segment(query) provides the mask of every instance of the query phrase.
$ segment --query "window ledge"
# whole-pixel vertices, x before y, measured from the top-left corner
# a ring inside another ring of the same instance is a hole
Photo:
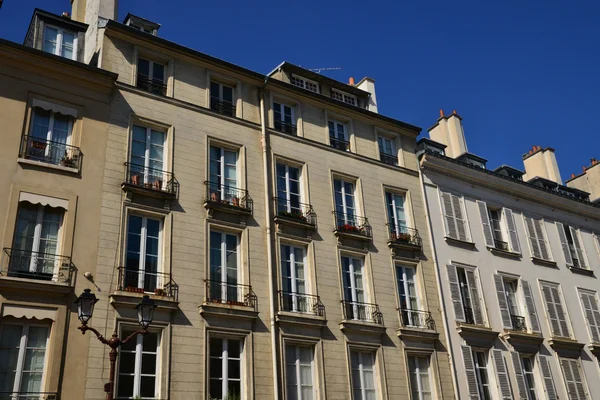
[[[295,326],[309,326],[322,327],[326,325],[327,321],[324,316],[322,316],[306,313],[294,312],[282,311],[278,311],[276,317],[277,321],[280,323],[289,324]]]
[[[600,357],[600,343],[596,342],[590,342],[587,346],[591,353],[592,352],[596,357]]]
[[[523,351],[536,352],[539,347],[543,342],[545,338],[539,333],[534,333],[518,331],[510,330],[506,330],[502,333],[502,337],[508,341],[512,346]]]
[[[17,161],[20,164],[30,165],[43,168],[53,169],[58,171],[65,172],[76,175],[81,171],[77,168],[66,167],[49,163],[39,161],[35,161],[23,158],[18,158]]]
[[[557,352],[563,351],[564,352],[572,352],[578,354],[585,347],[585,343],[580,343],[576,340],[571,338],[557,337],[553,337],[548,340],[548,344]]]
[[[475,244],[474,242],[457,239],[447,236],[443,237],[448,244],[460,246],[465,247],[475,248]]]
[[[386,327],[382,325],[376,323],[354,320],[342,320],[339,324],[339,328],[344,332],[354,332],[364,334],[381,335],[386,332]]]
[[[567,267],[574,273],[592,277],[595,276],[594,271],[592,270],[581,268],[569,266]]]
[[[531,257],[531,261],[535,264],[541,265],[558,268],[558,266],[556,262],[555,261],[547,260],[542,259],[534,257]]]
[[[492,254],[500,256],[504,256],[514,258],[521,258],[523,254],[519,253],[510,251],[503,250],[493,247],[487,247],[487,248]]]

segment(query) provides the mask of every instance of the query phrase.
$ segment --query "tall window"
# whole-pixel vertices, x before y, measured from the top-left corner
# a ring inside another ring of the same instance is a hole
[[[386,198],[388,217],[389,228],[393,238],[397,238],[411,234],[408,230],[407,217],[405,210],[405,196],[402,194],[387,192],[385,194]]]
[[[429,356],[408,356],[408,364],[410,376],[410,381],[412,397],[410,398],[413,400],[430,400],[433,398],[431,386],[431,381],[429,373],[430,361]]]
[[[210,236],[210,298],[224,302],[229,301],[242,301],[243,294],[238,287],[239,274],[238,235],[215,231],[211,231]]]
[[[300,185],[300,169],[286,164],[278,163],[276,165],[277,181],[277,209],[278,213],[297,213],[302,214],[302,210],[300,204],[301,200]]]
[[[426,319],[419,313],[419,303],[415,275],[415,268],[410,266],[402,265],[396,265],[396,275],[400,308],[401,316],[403,325],[408,326],[416,326],[421,327],[424,323]]]
[[[44,31],[43,46],[44,51],[52,54],[75,60],[77,59],[76,50],[76,38],[75,33],[51,26],[46,26]]]
[[[494,277],[496,287],[499,306],[504,327],[510,329],[520,331],[525,331],[527,330],[523,314],[519,300],[518,291],[518,279],[497,274],[495,274]]]
[[[234,87],[215,81],[210,81],[210,108],[222,114],[230,116],[235,116],[234,95]]]
[[[215,201],[224,200],[231,203],[235,197],[239,197],[237,185],[237,166],[238,152],[236,151],[214,146],[210,146],[210,193],[211,201]]]
[[[284,305],[285,311],[306,312],[310,311],[310,304],[307,303],[306,292],[306,286],[305,249],[301,247],[291,246],[293,245],[282,244],[280,249],[281,253],[282,283]]]
[[[225,400],[242,398],[242,367],[241,363],[243,351],[243,340],[237,339],[214,337],[209,337],[209,395],[211,399]]]
[[[568,400],[585,400],[589,399],[585,383],[583,378],[584,374],[580,363],[580,359],[560,358],[560,363],[563,373],[568,394]]]
[[[329,120],[328,125],[330,141],[331,146],[337,149],[346,151],[349,150],[349,142],[346,124],[335,120]]]
[[[58,165],[61,161],[67,157],[73,157],[72,150],[69,146],[71,141],[71,137],[73,125],[73,118],[70,116],[47,110],[38,107],[34,107],[33,112],[29,136],[26,142],[26,149],[22,149],[25,153],[26,157],[33,160],[50,163]]]
[[[536,390],[535,380],[534,367],[533,357],[529,356],[522,356],[521,359],[523,374],[524,379],[528,397],[529,400],[537,400],[538,398]]]
[[[137,335],[129,342],[121,346],[119,356],[119,367],[117,387],[117,396],[121,399],[152,399],[158,397],[158,380],[159,362],[160,334],[154,332],[150,332],[144,335]],[[123,330],[122,337],[127,337],[132,334],[135,330]]]
[[[159,220],[136,215],[129,215],[127,229],[127,247],[125,269],[125,289],[130,288],[138,288],[142,289],[146,292],[153,292],[156,288],[164,285],[164,282],[159,282],[159,273],[161,269],[160,261],[161,241],[161,221]]]
[[[450,292],[452,297],[455,314],[457,321],[465,322],[471,324],[483,325],[484,323],[482,300],[481,300],[475,273],[475,269],[461,266],[447,265],[447,270],[450,287]]]
[[[133,125],[132,132],[132,143],[130,161],[130,167],[131,183],[135,185],[144,185],[148,186],[152,185],[155,189],[161,189],[164,181],[164,152],[166,135],[165,132],[155,130],[150,128],[137,125]]]
[[[508,251],[516,253],[520,253],[520,248],[513,212],[507,208],[496,208],[488,206],[485,202],[477,200],[477,203],[482,223],[484,235],[485,243],[487,247],[494,248],[504,251]]]
[[[347,224],[351,226],[356,226],[356,221],[355,192],[354,183],[349,182],[339,179],[334,179],[334,194],[336,217],[338,226],[340,225]]]
[[[380,156],[380,160],[385,163],[393,165],[398,165],[398,159],[395,150],[393,140],[386,137],[378,136],[377,140],[378,142]]]
[[[559,288],[559,285],[545,282],[540,284],[541,286],[551,330],[553,336],[564,337],[568,338],[571,336],[566,312],[563,303]]]
[[[38,324],[13,324],[3,323],[0,327],[0,392],[9,393],[35,393],[44,391],[42,385],[45,369],[45,359],[50,327]]]
[[[282,132],[291,134],[295,134],[296,130],[294,114],[294,108],[290,106],[277,102],[273,102],[274,126],[275,129]]]
[[[27,202],[20,202],[17,216],[17,220],[10,260],[9,273],[13,276],[29,277],[46,280],[51,280],[58,271],[60,262],[58,255],[60,248],[60,230],[62,225],[64,210],[60,208],[55,208]]]
[[[486,351],[475,350],[473,353],[473,357],[475,364],[475,369],[480,399],[484,400],[491,400],[491,386],[489,378],[488,367],[488,355]]]
[[[377,392],[375,386],[375,354],[371,352],[355,351],[351,351],[351,366],[352,372],[351,377],[353,393],[353,400],[377,400]]]
[[[165,65],[141,57],[138,58],[137,75],[137,79],[136,86],[153,93],[161,95],[166,95],[166,90]]]
[[[305,346],[286,345],[286,373],[287,399],[292,400],[312,400],[314,397],[314,387],[313,378],[314,374],[313,359],[314,348]]]
[[[342,256],[342,277],[344,289],[345,310],[347,319],[364,320],[368,318],[366,308],[366,297],[363,276],[363,260],[357,258],[346,256]]]
[[[318,87],[318,83],[315,82],[292,74],[291,79],[291,83],[296,86],[300,87],[313,92],[318,93],[319,91]]]
[[[468,228],[468,223],[464,209],[463,198],[451,193],[443,192],[441,194],[442,205],[445,221],[446,234],[449,238],[465,241],[469,241],[471,240]]]
[[[549,244],[547,239],[546,230],[544,224],[544,220],[530,217],[524,215],[526,229],[527,231],[532,257],[548,261],[552,261],[552,257]]]
[[[557,222],[556,223],[566,263],[568,266],[572,266],[576,268],[582,268],[586,269],[589,268],[579,229]]]
[[[589,331],[593,342],[600,342],[600,308],[598,304],[597,296],[595,292],[584,291],[580,290],[579,293],[580,297],[583,307],[586,318]]]

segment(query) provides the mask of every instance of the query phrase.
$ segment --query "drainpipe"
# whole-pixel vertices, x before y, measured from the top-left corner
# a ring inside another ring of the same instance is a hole
[[[272,356],[274,400],[279,400],[278,370],[277,351],[277,340],[275,314],[275,289],[273,279],[273,263],[272,244],[274,239],[272,229],[271,209],[272,205],[270,197],[269,160],[269,138],[266,127],[264,99],[264,89],[269,78],[267,76],[263,85],[259,91],[261,128],[261,139],[263,162],[263,171],[264,191],[266,210],[267,259],[269,282],[269,295],[270,317],[269,323],[271,335]]]

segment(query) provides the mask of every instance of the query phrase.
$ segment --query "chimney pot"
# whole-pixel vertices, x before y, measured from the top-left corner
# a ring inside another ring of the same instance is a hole
[[[349,85],[350,85],[354,86],[355,84],[354,78],[352,77],[350,77],[349,80]]]
[[[439,110],[440,116],[440,117],[444,117],[444,113],[443,109],[441,109]]]
[[[573,172],[571,175],[571,178],[575,178],[575,174]]]
[[[70,18],[70,16],[69,12],[66,11],[62,13],[62,17]]]
[[[453,110],[453,114],[456,115],[457,114],[456,110]]]

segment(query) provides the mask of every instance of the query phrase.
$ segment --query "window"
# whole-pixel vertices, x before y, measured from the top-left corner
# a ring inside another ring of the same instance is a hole
[[[331,89],[331,97],[336,100],[355,106],[357,105],[357,100],[356,96],[334,89]]]
[[[580,290],[579,293],[583,308],[586,318],[591,337],[593,342],[600,343],[600,313],[597,296],[595,292],[584,291]]]
[[[209,395],[211,399],[225,400],[242,398],[242,364],[243,344],[242,340],[238,339],[214,337],[209,337]]]
[[[73,117],[37,107],[34,107],[32,117],[29,136],[25,140],[23,144],[27,147],[21,150],[26,158],[38,161],[50,163],[56,165],[62,164],[69,159],[78,158],[79,154],[78,150],[70,146],[73,127]]]
[[[541,259],[548,261],[552,261],[552,258],[543,220],[530,217],[524,215],[526,229],[528,235],[531,253],[533,258]]]
[[[488,373],[488,358],[487,351],[479,351],[475,350],[477,351],[473,351],[473,357],[475,364],[475,370],[477,379],[477,383],[480,397],[483,400],[491,400],[491,393],[492,391]]]
[[[339,150],[349,151],[350,147],[347,130],[347,124],[334,120],[329,120],[328,125],[330,141],[330,146],[335,148]]]
[[[166,133],[146,127],[137,125],[133,125],[132,132],[132,140],[129,171],[131,184],[162,190],[165,179],[165,171],[164,160]]]
[[[538,398],[535,382],[534,367],[534,361],[533,357],[529,356],[522,356],[521,359],[523,376],[526,389],[527,395],[528,400],[537,400]]]
[[[547,315],[549,320],[552,336],[555,336],[569,338],[571,336],[565,308],[563,306],[562,297],[560,293],[559,285],[550,283],[544,283],[540,283],[546,307]]]
[[[48,280],[55,278],[59,271],[61,261],[59,256],[60,248],[60,239],[64,213],[63,209],[20,201],[17,215],[17,219],[9,267],[10,276]]]
[[[411,394],[412,392],[411,400],[430,400],[434,398],[432,393],[431,384],[429,373],[430,360],[428,356],[408,356],[408,363],[410,378]]]
[[[162,221],[137,215],[129,215],[128,219],[127,230],[126,259],[125,264],[124,289],[133,288],[137,288],[142,289],[146,292],[153,292],[158,288],[162,288],[166,282],[161,282],[163,276],[161,272]]]
[[[398,159],[395,151],[394,144],[393,140],[379,135],[377,139],[378,143],[380,156],[380,161],[381,161],[387,164],[394,165],[398,165]]]
[[[291,79],[291,83],[294,85],[310,91],[312,92],[319,93],[319,90],[318,83],[315,82],[292,74]]]
[[[160,334],[155,332],[150,332],[144,335],[137,335],[127,343],[122,345],[119,351],[118,381],[117,384],[117,396],[121,399],[156,398],[158,395],[158,376],[160,356],[159,352],[160,344]],[[121,337],[127,337],[133,333],[134,329],[124,329],[122,333]]]
[[[44,391],[43,385],[46,359],[45,358],[50,330],[48,326],[27,323],[21,324],[3,323],[0,327],[0,369],[0,392],[9,393],[19,392],[28,393],[38,393]]]
[[[518,293],[518,279],[495,274],[494,277],[498,300],[500,310],[503,324],[505,328],[517,331],[527,331],[526,320],[520,304]]]
[[[447,270],[450,287],[451,296],[452,296],[455,315],[457,321],[480,325],[484,325],[483,308],[483,302],[480,297],[474,268],[451,265],[447,265]]]
[[[555,222],[557,227],[565,259],[567,265],[577,268],[589,269],[589,267],[586,256],[581,237],[580,230],[559,222]]]
[[[210,298],[222,302],[243,302],[243,294],[238,286],[239,276],[239,257],[238,253],[239,239],[237,235],[215,231],[211,231],[210,236],[210,269],[209,273],[210,285]]]
[[[167,91],[165,73],[165,65],[163,64],[140,57],[138,58],[137,73],[137,79],[136,83],[137,87],[143,89],[152,93],[165,96]]]
[[[513,213],[509,208],[495,208],[488,206],[484,201],[477,201],[483,228],[485,242],[487,247],[493,248],[504,251],[508,251],[516,253],[520,253],[520,247],[516,230]]]
[[[345,317],[349,319],[360,320],[366,320],[371,318],[367,309],[365,287],[363,276],[363,259],[346,256],[341,256],[342,266],[342,277],[344,293],[344,297]]]
[[[236,116],[236,108],[234,105],[234,87],[229,85],[214,81],[210,81],[210,108],[222,114],[230,116]]]
[[[296,134],[297,131],[295,123],[294,112],[294,108],[290,106],[277,102],[273,102],[274,127],[275,129],[282,132],[292,134]]]
[[[286,374],[287,400],[312,400],[314,397],[314,388],[313,379],[314,375],[313,358],[314,348],[306,346],[286,345]]]
[[[463,198],[453,194],[442,191],[441,196],[443,213],[445,218],[446,235],[453,239],[464,241],[471,241],[470,237],[466,215],[464,209]]]
[[[77,60],[77,41],[75,33],[51,26],[46,26],[44,31],[43,44],[43,51],[73,60]]]
[[[405,326],[425,327],[425,323],[429,315],[425,316],[419,309],[419,303],[416,280],[415,278],[416,272],[415,267],[397,264],[396,267],[396,275],[399,301],[402,323]]]
[[[237,170],[238,151],[227,149],[214,146],[210,146],[210,165],[209,167],[210,175],[209,179],[210,183],[210,195],[211,201],[225,201],[231,204],[235,198],[241,197],[241,192],[237,187],[238,183]]]
[[[285,311],[303,312],[310,312],[312,304],[308,304],[306,295],[307,289],[307,280],[305,262],[305,248],[282,244],[280,248],[281,254],[281,264],[283,300],[283,304]]]
[[[335,208],[337,223],[338,227],[340,225],[347,224],[352,226],[356,226],[356,211],[355,200],[354,183],[342,180],[343,179],[334,179],[334,192]]]
[[[302,215],[303,211],[301,207],[300,178],[301,170],[300,169],[286,164],[278,163],[276,164],[277,182],[277,208],[278,214],[287,213],[295,214],[296,213]]]
[[[588,400],[588,396],[583,377],[583,371],[581,367],[579,359],[560,358],[560,362],[568,394],[568,400]]]
[[[351,376],[353,395],[353,400],[375,400],[378,398],[375,386],[375,354],[371,352],[355,351],[351,351],[351,366],[352,372]]]
[[[392,240],[406,237],[410,238],[411,233],[408,227],[407,216],[405,210],[405,195],[397,193],[387,192],[385,194],[386,198],[388,218],[388,225]]]

